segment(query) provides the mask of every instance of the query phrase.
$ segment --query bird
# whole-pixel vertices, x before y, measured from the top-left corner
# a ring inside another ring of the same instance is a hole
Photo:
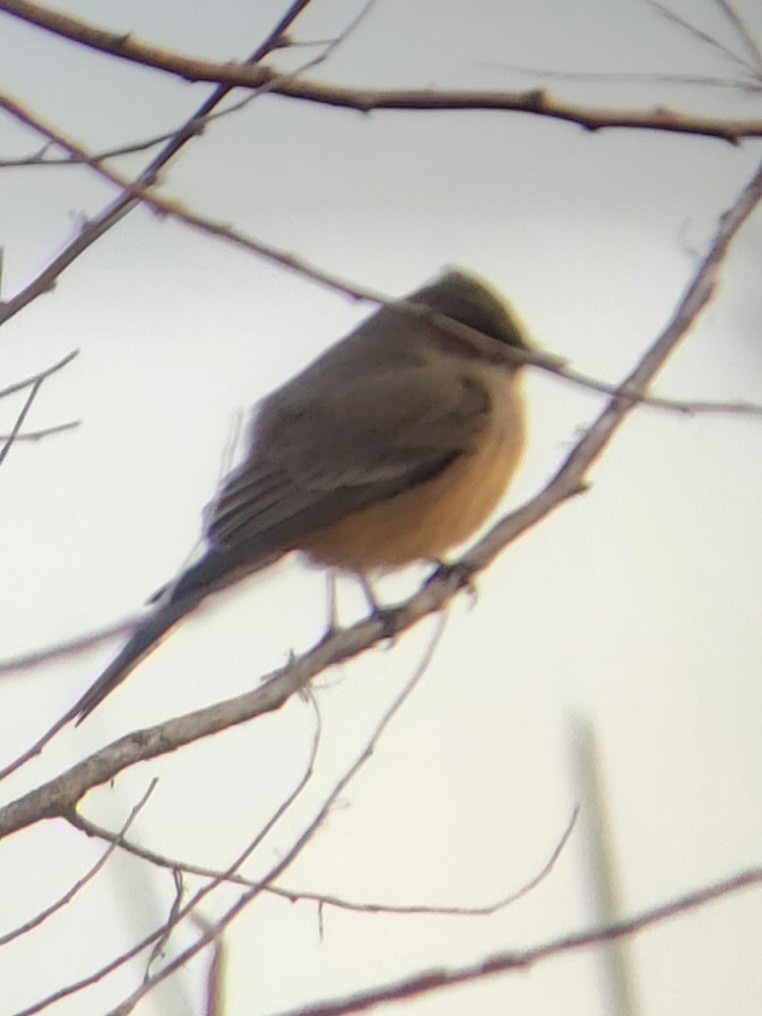
[[[521,381],[528,353],[534,348],[512,307],[485,281],[461,269],[450,269],[400,302],[383,305],[289,381],[265,398],[252,414],[241,462],[230,472],[203,513],[204,549],[199,559],[153,597],[153,607],[118,654],[66,715],[81,723],[178,624],[208,596],[272,564],[292,551],[301,551],[316,563],[366,578],[419,561],[442,562],[443,554],[471,538],[497,506],[517,468],[525,443],[525,412]]]

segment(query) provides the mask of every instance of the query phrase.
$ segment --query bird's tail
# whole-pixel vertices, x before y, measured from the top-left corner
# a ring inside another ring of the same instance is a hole
[[[0,770],[0,780],[11,774],[40,752],[61,729],[73,720],[79,723],[97,707],[110,692],[116,688],[182,617],[193,609],[204,596],[198,595],[195,599],[187,598],[181,601],[169,602],[159,607],[135,631],[122,650],[91,687],[83,694],[79,700],[52,724],[43,735],[10,763]]]
[[[283,556],[283,549],[262,554],[253,560],[238,561],[218,551],[211,551],[181,575],[177,581],[154,594],[149,602],[157,603],[155,609],[133,633],[127,643],[94,683],[73,706],[69,714],[79,724],[153,651],[183,617],[195,609],[204,598],[249,574],[263,569]]]
[[[61,729],[73,720],[80,723],[121,683],[158,644],[184,616],[193,611],[206,596],[274,563],[285,554],[284,548],[276,551],[265,551],[252,560],[238,559],[217,551],[210,551],[196,564],[183,573],[177,581],[153,598],[159,601],[151,614],[138,626],[117,656],[106,668],[92,686],[36,741],[9,764],[0,770],[0,780],[11,774],[40,752]]]
[[[80,723],[110,694],[171,631],[176,624],[200,602],[201,597],[197,596],[161,605],[136,629],[123,648],[92,685],[72,707],[70,715],[76,718],[76,724]]]

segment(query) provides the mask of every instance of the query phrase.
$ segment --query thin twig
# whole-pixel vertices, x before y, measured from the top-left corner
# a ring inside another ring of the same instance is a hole
[[[142,152],[168,141],[174,142],[178,135],[189,130],[189,124],[192,124],[192,134],[201,135],[208,125],[219,119],[241,110],[266,91],[272,91],[271,87],[249,95],[222,110],[211,112],[204,116],[197,115],[180,127],[138,142],[133,142],[107,149],[85,158],[70,152],[58,158],[46,155],[55,144],[47,141],[36,154],[14,159],[0,159],[0,168],[81,166],[92,161],[100,163],[111,159]],[[323,47],[323,51],[294,71],[284,74],[283,78],[296,76],[325,62],[335,50],[356,28],[367,15],[376,1],[368,0],[362,9],[337,36],[331,39],[311,42],[303,45]],[[300,44],[288,40],[287,46],[292,49]],[[255,58],[250,57],[248,63]],[[273,78],[272,86],[276,85]]]
[[[336,783],[318,812],[285,855],[277,862],[266,877],[266,881],[277,878],[299,855],[328,815],[336,800],[352,778],[372,755],[378,739],[409,696],[427,669],[443,631],[444,622],[441,618],[439,624],[416,671],[381,719],[367,743],[364,751]],[[318,723],[308,767],[296,787],[256,837],[223,874],[201,889],[178,912],[175,924],[193,912],[200,902],[243,864],[308,783],[313,773],[320,733],[319,712],[316,712]],[[33,1016],[55,1002],[84,989],[123,965],[167,932],[165,924],[114,960],[87,977],[64,987],[15,1015],[20,1016]],[[158,980],[166,977],[217,938],[221,932],[239,911],[254,900],[263,890],[263,885],[258,885],[239,899],[238,903],[204,933],[196,943],[173,961],[149,984],[145,984],[138,990],[141,998]],[[137,1000],[132,996],[116,1009],[113,1014],[129,1012]]]
[[[732,63],[744,68],[747,72],[756,73],[756,69],[744,59],[715,37],[699,28],[662,3],[657,0],[647,0],[645,1],[667,20],[675,24],[687,32],[695,39],[716,50]]]
[[[42,384],[42,380],[38,379],[31,387],[9,435],[2,448],[0,448],[0,466],[7,456],[24,421],[37,395]]]
[[[22,442],[36,442],[50,436],[57,434],[79,427],[82,424],[80,420],[67,421],[68,422],[32,431],[27,431],[23,433],[17,433],[14,438],[15,443]],[[7,440],[11,436],[7,434],[0,434],[0,441]]]
[[[74,638],[40,649],[8,658],[0,664],[0,676],[23,670],[30,670],[55,660],[59,660],[86,652],[90,649],[116,637],[129,634],[141,623],[143,617],[135,617],[91,632],[84,636],[80,635]]]
[[[758,43],[745,20],[734,5],[727,0],[715,0],[718,6],[735,30],[738,37],[746,48],[754,63],[754,69],[758,78],[762,77],[762,51]]]
[[[0,389],[0,399],[32,386],[44,380],[52,374],[57,372],[67,365],[80,353],[77,348],[51,366],[42,370],[19,382],[15,382],[3,389]]]
[[[171,933],[179,921],[185,889],[183,873],[175,868],[172,872],[174,887],[174,894],[165,926],[162,933],[153,944],[146,962],[144,978],[144,982],[150,979],[152,965],[159,962],[164,957],[165,949],[169,941]]]
[[[443,916],[489,916],[509,906],[527,894],[549,875],[565,847],[576,825],[579,809],[575,807],[565,829],[542,868],[526,883],[518,889],[487,904],[472,906],[449,904],[434,905],[419,903],[397,905],[375,901],[350,900],[336,895],[288,888],[270,883],[265,885],[261,880],[250,880],[237,873],[227,876],[225,880],[237,885],[253,888],[260,887],[266,892],[294,902],[308,902],[351,912]],[[160,868],[183,871],[187,875],[211,878],[221,877],[225,874],[218,870],[166,857],[121,837],[118,844],[121,849]],[[114,843],[118,836],[77,813],[68,820],[84,833]]]
[[[18,440],[24,440],[37,439],[58,430],[66,429],[77,424],[68,424],[42,431],[32,432],[31,436],[21,434],[21,428],[41,387],[42,383],[49,377],[60,370],[73,360],[78,354],[79,350],[74,350],[58,362],[30,377],[6,387],[0,391],[0,399],[29,388],[28,394],[9,434],[0,436],[0,440],[5,442],[0,451],[0,466],[6,458],[13,444]]]

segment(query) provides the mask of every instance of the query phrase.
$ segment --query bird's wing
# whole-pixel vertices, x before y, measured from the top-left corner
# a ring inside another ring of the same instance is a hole
[[[487,421],[490,405],[489,392],[472,375],[442,363],[429,365],[413,364],[385,372],[300,397],[298,391],[287,390],[264,407],[247,459],[231,474],[207,512],[204,525],[211,549],[238,556],[298,546],[300,539],[369,504],[380,501],[433,477],[456,457],[470,449]]]

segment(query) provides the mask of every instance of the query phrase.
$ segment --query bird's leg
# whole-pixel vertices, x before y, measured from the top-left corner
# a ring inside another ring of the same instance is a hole
[[[374,590],[368,577],[363,573],[358,573],[357,577],[366,600],[370,615],[374,615],[380,613],[382,609],[376,598]]]
[[[357,576],[366,599],[369,610],[369,618],[374,619],[380,622],[384,638],[394,641],[397,628],[397,618],[398,612],[396,608],[381,606],[378,602],[368,576],[363,573],[358,573]]]
[[[395,608],[384,607],[379,604],[370,581],[364,573],[355,573],[367,602],[369,619],[380,621],[384,638],[393,639],[397,626],[396,620],[397,612]],[[338,617],[337,594],[337,570],[332,568],[326,572],[328,614],[326,630],[322,641],[327,640],[334,634],[342,630]]]
[[[340,626],[338,616],[337,593],[337,585],[336,570],[330,567],[326,573],[327,615],[326,631],[324,637],[325,640],[335,633],[340,630]]]

